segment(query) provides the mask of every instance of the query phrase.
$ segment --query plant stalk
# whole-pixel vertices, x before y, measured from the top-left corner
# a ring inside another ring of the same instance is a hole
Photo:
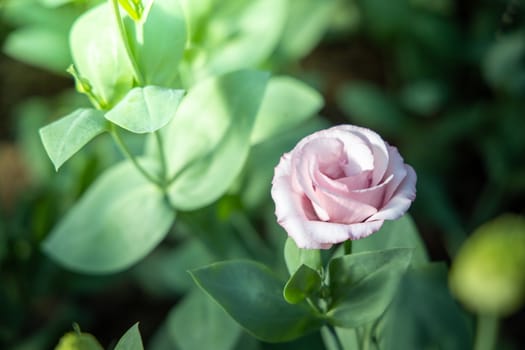
[[[499,321],[497,317],[492,315],[485,315],[479,314],[477,320],[477,325],[475,341],[474,348],[476,350],[494,350],[496,345],[498,335]]]

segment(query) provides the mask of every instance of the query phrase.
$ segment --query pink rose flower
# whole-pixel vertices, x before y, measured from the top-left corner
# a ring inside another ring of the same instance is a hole
[[[292,151],[283,155],[275,170],[272,186],[271,194],[276,206],[276,214],[278,222],[294,240],[298,247],[312,249],[327,249],[336,243],[363,238],[379,230],[385,220],[392,220],[400,217],[407,211],[415,197],[416,174],[412,167],[406,164],[395,147],[390,146],[376,133],[368,129],[350,125],[341,125],[317,132],[302,139]]]

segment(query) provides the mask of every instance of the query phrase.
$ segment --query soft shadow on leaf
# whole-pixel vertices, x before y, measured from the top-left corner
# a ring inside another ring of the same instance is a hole
[[[329,272],[332,301],[328,313],[331,323],[336,326],[346,328],[353,328],[362,326],[375,320],[383,314],[395,295],[399,282],[410,262],[412,249],[402,248],[395,248],[386,250],[363,253],[357,253],[334,258],[329,264]]]
[[[275,276],[268,268],[261,264],[252,261],[236,260],[217,263],[192,271],[192,276],[198,285],[205,291],[235,319],[245,329],[259,339],[270,342],[283,342],[297,338],[320,328],[324,321],[318,316],[305,303],[292,305],[285,301],[282,294],[284,283]]]
[[[167,319],[167,330],[173,342],[182,350],[204,349],[227,350],[233,349],[241,334],[242,330],[236,322],[218,305],[215,302],[199,289],[195,289],[187,295],[182,302],[172,309]]]

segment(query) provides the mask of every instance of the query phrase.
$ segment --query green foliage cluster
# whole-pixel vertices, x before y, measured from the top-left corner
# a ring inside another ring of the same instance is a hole
[[[521,21],[525,6],[519,1],[482,1],[474,7],[469,1],[367,0],[256,0],[252,1],[174,0],[8,0],[0,4],[0,14],[6,34],[2,51],[10,57],[55,73],[73,75],[78,93],[27,100],[16,109],[16,142],[31,178],[28,190],[9,208],[2,206],[0,220],[0,347],[19,349],[101,349],[143,349],[136,322],[140,320],[147,349],[319,349],[422,349],[426,348],[471,349],[475,322],[454,300],[449,291],[447,265],[431,262],[425,246],[440,259],[445,254],[453,260],[470,231],[504,211],[523,211],[525,184],[524,154],[525,35]],[[275,222],[269,191],[274,165],[303,136],[330,125],[335,119],[370,127],[400,148],[401,154],[418,172],[418,196],[413,213],[429,244],[424,244],[410,215],[386,224],[372,236],[325,252],[299,250]],[[314,59],[331,62],[327,48],[356,46],[371,63],[350,61],[332,77],[328,68],[317,73],[310,65]],[[102,310],[128,293],[134,293],[133,308],[144,302],[146,310],[137,317],[121,305],[108,321]],[[79,331],[65,334],[75,321],[100,339]],[[522,280],[509,277],[510,288],[522,294]],[[518,296],[512,310],[518,309],[522,299]],[[149,326],[143,315],[154,315]]]

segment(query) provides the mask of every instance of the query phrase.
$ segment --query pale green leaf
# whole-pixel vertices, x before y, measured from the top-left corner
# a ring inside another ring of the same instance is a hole
[[[280,133],[284,133],[297,126],[307,119],[313,116],[319,111],[323,104],[323,97],[316,91],[300,81],[286,76],[270,78],[256,121],[251,137],[251,143],[256,144],[268,139],[272,136]]]
[[[105,118],[127,130],[136,133],[144,133],[153,132],[167,125],[174,116],[178,106],[184,94],[184,90],[177,90],[153,86],[147,86],[143,88],[137,87],[133,89],[112,109],[105,114]]]
[[[56,170],[66,161],[76,153],[92,139],[106,130],[107,125],[102,112],[94,109],[81,108],[62,118],[40,129],[40,135],[45,149],[47,153],[54,165]]]
[[[135,21],[128,17],[124,19],[131,51],[136,60],[139,69],[144,76],[144,84],[170,87],[174,86],[178,71],[178,64],[182,57],[186,44],[186,26],[184,14],[178,0],[156,0],[145,2],[146,7],[142,17],[139,21]]]
[[[80,17],[75,22],[70,33],[70,45],[74,63],[82,78],[87,79],[91,86],[94,93],[106,107],[111,107],[132,87],[134,79],[134,72],[122,41],[112,9],[107,2],[89,10]]]
[[[288,61],[292,61],[300,58],[309,53],[321,39],[332,23],[334,19],[337,1],[331,0],[317,1],[319,0],[289,0],[288,14],[285,26],[276,51],[278,56]]]
[[[130,162],[123,162],[107,170],[87,191],[84,195],[53,229],[42,245],[46,253],[67,268],[88,273],[111,273],[125,269],[140,260],[154,248],[166,235],[174,219],[174,213],[170,208],[159,188],[144,178],[133,166]]]
[[[292,238],[288,237],[285,244],[284,250],[284,254],[286,265],[290,275],[294,274],[300,266],[304,264],[314,270],[318,271],[322,267],[321,256],[320,251],[316,249],[304,249],[298,248],[296,244]]]
[[[170,175],[175,177],[169,189],[170,199],[175,207],[186,210],[192,210],[211,203],[226,191],[241,170],[249,152],[249,140],[255,118],[261,102],[268,77],[266,73],[257,71],[243,70],[204,80],[191,89],[183,100],[174,118],[164,132],[165,149],[169,150],[168,167]]]

